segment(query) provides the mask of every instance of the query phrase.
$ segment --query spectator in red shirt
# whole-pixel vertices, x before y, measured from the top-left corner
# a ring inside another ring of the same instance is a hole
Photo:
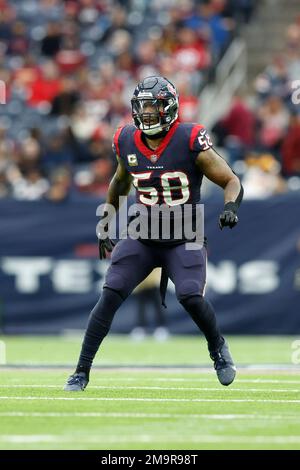
[[[200,39],[195,31],[191,29],[186,27],[182,27],[178,32],[178,36],[179,44],[175,51],[174,55],[178,68],[178,69],[189,72],[192,72],[206,68],[210,65],[210,54],[207,47],[204,42]]]
[[[260,124],[259,139],[259,144],[265,149],[271,150],[274,152],[278,151],[282,142],[284,136],[289,122],[289,113],[282,99],[275,95],[271,95],[261,107],[257,113]]]
[[[234,136],[238,138],[240,142],[246,146],[250,146],[254,144],[255,134],[255,118],[253,112],[249,108],[245,102],[240,96],[236,95],[233,99],[229,111],[226,116],[222,119],[220,123],[224,130],[227,135]]]
[[[238,159],[243,159],[245,151],[255,144],[255,128],[256,120],[254,115],[240,95],[234,96],[228,113],[219,121],[215,125],[212,130],[216,137],[217,145],[226,147],[230,154],[230,158],[232,161]]]
[[[84,65],[86,60],[85,57],[80,50],[76,38],[72,36],[67,36],[63,38],[63,42],[60,51],[56,54],[55,58],[56,62],[60,69],[61,73],[72,73],[76,71],[83,65]]]
[[[281,151],[282,151],[283,163],[283,172],[288,176],[296,175],[300,175],[300,116],[296,115],[291,118],[290,125],[287,134],[284,138]]]
[[[28,99],[28,103],[30,106],[37,107],[42,104],[50,104],[56,95],[60,92],[61,88],[61,80],[59,77],[57,68],[54,62],[49,60],[44,64],[42,65],[41,70],[42,74],[35,79],[31,85],[30,92]]]

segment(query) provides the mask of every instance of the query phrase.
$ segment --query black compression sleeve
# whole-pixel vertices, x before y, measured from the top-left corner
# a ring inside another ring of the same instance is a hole
[[[235,201],[229,202],[225,204],[224,209],[225,210],[227,210],[232,211],[236,213],[241,203],[243,198],[244,190],[242,184],[240,183],[241,186],[240,189],[239,193]]]

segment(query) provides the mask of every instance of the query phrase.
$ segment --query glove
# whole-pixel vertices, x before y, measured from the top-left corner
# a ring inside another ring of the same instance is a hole
[[[112,252],[114,245],[115,247],[115,242],[112,240],[108,238],[104,239],[98,239],[99,255],[100,260],[105,259],[106,259],[106,251],[108,252]]]
[[[236,213],[237,211],[238,206],[235,202],[230,202],[225,204],[224,209],[222,213],[219,218],[219,226],[221,230],[225,227],[227,226],[231,228],[232,229],[238,222],[238,218]]]
[[[98,245],[99,251],[99,256],[100,260],[105,259],[106,259],[106,252],[112,252],[114,245],[115,247],[115,242],[108,237],[108,235],[104,238],[107,227],[107,224],[102,224],[101,219],[105,216],[102,216],[98,225],[97,226]]]

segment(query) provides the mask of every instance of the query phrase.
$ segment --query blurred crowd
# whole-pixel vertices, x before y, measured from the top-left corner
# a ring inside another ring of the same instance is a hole
[[[291,190],[300,190],[300,16],[287,28],[284,51],[272,58],[266,68],[256,79],[254,83],[254,98],[245,96],[241,93],[233,98],[229,112],[215,125],[213,129],[218,145],[226,149],[230,162],[243,177],[246,198],[261,198]]]
[[[118,2],[111,0],[0,0],[0,197],[13,197],[20,200],[33,200],[44,198],[59,202],[77,192],[98,195],[104,195],[116,165],[111,150],[112,136],[117,126],[131,121],[130,99],[137,82],[146,75],[163,74],[176,84],[180,94],[180,120],[197,122],[199,111],[198,95],[201,89],[211,76],[216,65],[240,27],[251,20],[256,0],[126,0]],[[289,116],[284,96],[268,101],[264,84],[264,91],[258,90],[266,99],[260,111],[261,120],[267,122],[267,113],[280,112],[279,126],[286,127]],[[274,64],[272,70],[264,75],[264,80],[271,85],[283,81],[282,65]],[[273,143],[277,136],[271,136]]]

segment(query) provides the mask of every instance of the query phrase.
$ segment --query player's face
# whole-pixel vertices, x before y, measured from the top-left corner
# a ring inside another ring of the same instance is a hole
[[[146,126],[152,126],[158,124],[159,120],[159,112],[163,111],[163,105],[155,100],[143,100],[142,104],[141,102],[142,108],[142,116],[143,124]]]

